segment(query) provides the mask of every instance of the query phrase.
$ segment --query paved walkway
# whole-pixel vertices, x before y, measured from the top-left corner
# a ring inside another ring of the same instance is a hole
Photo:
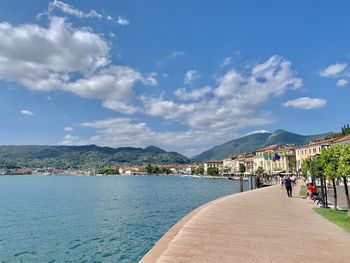
[[[312,201],[299,198],[287,198],[285,190],[280,189],[279,185],[247,192],[228,196],[217,200],[203,206],[194,211],[174,226],[154,247],[141,261],[142,263],[157,262],[252,262],[291,262],[295,263],[304,262],[313,263],[327,262],[350,263],[350,234],[324,219],[311,209],[314,205]]]

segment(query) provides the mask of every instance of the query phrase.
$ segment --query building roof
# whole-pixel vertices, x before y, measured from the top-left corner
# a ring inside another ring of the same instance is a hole
[[[345,135],[339,138],[335,139],[332,143],[338,143],[346,141],[350,141],[350,134],[346,134],[348,135]]]
[[[266,146],[262,148],[257,150],[257,152],[266,151],[270,150],[274,150],[279,147],[281,146],[277,144],[274,145]]]
[[[220,160],[207,160],[209,161],[205,161],[205,163],[221,163],[224,161]]]

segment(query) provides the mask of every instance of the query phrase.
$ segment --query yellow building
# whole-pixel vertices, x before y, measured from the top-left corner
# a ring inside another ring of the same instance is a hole
[[[321,154],[322,150],[330,147],[332,142],[335,139],[317,139],[319,140],[314,140],[307,144],[300,146],[296,147],[296,171],[299,172],[301,171],[302,164],[305,159],[311,158],[317,155]]]

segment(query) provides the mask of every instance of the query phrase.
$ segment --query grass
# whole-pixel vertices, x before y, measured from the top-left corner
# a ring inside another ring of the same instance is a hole
[[[306,191],[306,186],[304,185],[303,184],[300,188],[299,196],[304,197],[306,196],[306,192],[305,189]]]
[[[350,219],[347,214],[347,211],[341,211],[337,210],[337,211],[329,209],[323,208],[314,208],[315,212],[316,212],[328,220],[344,229],[345,230],[349,232],[350,232]]]

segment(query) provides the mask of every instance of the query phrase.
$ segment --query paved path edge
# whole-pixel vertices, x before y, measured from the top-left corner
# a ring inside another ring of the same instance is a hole
[[[246,191],[247,192],[236,193],[224,196],[209,202],[195,209],[181,219],[164,234],[147,253],[139,262],[142,263],[153,263],[157,261],[165,250],[167,249],[169,245],[176,236],[187,223],[196,215],[201,211],[207,208],[224,200],[233,196],[247,194],[258,191],[262,191],[265,189],[274,186],[270,186],[262,188]]]

